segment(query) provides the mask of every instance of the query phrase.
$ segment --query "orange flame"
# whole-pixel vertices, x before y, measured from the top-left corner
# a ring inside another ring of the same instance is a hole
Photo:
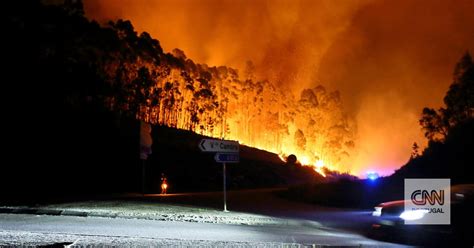
[[[315,171],[324,177],[326,177],[325,171],[324,173],[325,168],[330,169],[333,167],[329,166],[325,166],[325,164],[323,160],[311,161],[308,157],[304,156],[299,160],[300,164],[302,164],[300,165],[313,167]],[[278,156],[283,162],[286,162],[287,158],[288,157],[284,154],[286,153],[279,153]]]
[[[225,66],[209,66],[205,64],[198,64],[187,58],[183,51],[176,49],[169,54],[182,63],[182,69],[167,64],[165,55],[159,66],[168,67],[162,70],[144,60],[140,60],[132,68],[148,67],[155,75],[160,75],[150,93],[157,96],[145,104],[140,110],[137,117],[148,122],[192,131],[212,137],[236,140],[243,144],[279,154],[295,154],[302,164],[314,167],[317,172],[323,174],[323,169],[329,165],[336,169],[349,167],[349,156],[353,151],[355,139],[355,123],[348,118],[343,109],[339,93],[327,91],[324,87],[315,83],[312,70],[319,67],[315,59],[320,57],[329,46],[328,38],[318,36],[314,41],[299,38],[309,38],[306,28],[300,29],[300,17],[307,17],[303,22],[308,23],[317,30],[324,29],[323,36],[334,37],[342,30],[354,8],[353,4],[334,4],[330,0],[323,6],[332,13],[317,13],[322,22],[314,21],[314,10],[283,2],[275,3],[260,3],[261,11],[255,12],[255,20],[265,25],[266,41],[276,30],[279,37],[260,58],[251,58],[257,64],[248,63],[244,66],[230,63],[232,66],[239,67],[241,71]],[[204,4],[192,1],[184,5],[172,1],[144,4],[144,10],[151,11],[168,7],[178,7],[179,11],[160,11],[158,15],[144,15],[141,11],[131,19],[138,30],[151,32],[164,44],[171,44],[167,37],[173,36],[175,41],[189,41],[193,44],[174,44],[189,51],[194,59],[212,64],[230,64],[216,57],[229,56],[230,50],[213,46],[206,50],[212,53],[205,59],[191,52],[190,46],[201,46],[214,43],[192,39],[183,39],[183,34],[176,30],[181,19],[176,18],[177,13],[188,9],[186,21],[190,21],[197,30],[208,25],[194,25],[198,22],[206,20],[200,16],[188,17],[200,13],[196,8],[206,8],[217,4]],[[106,8],[94,8],[90,6],[103,5],[105,1],[86,4],[86,12],[90,16],[94,16],[94,11],[99,9],[105,11],[128,7],[126,13],[133,13],[133,6],[142,6],[134,1],[123,3],[109,2]],[[245,46],[246,52],[240,51],[235,54],[262,54],[262,50],[255,46]],[[223,44],[235,44],[230,38],[241,31],[225,32],[226,37]],[[337,27],[325,28],[321,23],[337,21]],[[223,4],[233,11],[237,7],[231,0]],[[161,21],[149,21],[148,17],[161,17],[170,16]],[[241,42],[247,45],[255,41],[255,35],[249,35],[249,42]],[[253,25],[229,25],[229,27],[255,27],[254,23],[249,23]],[[255,2],[251,1],[248,6],[249,10],[255,11]],[[295,45],[296,40],[305,40],[307,45]],[[316,10],[320,9],[317,3],[308,2]],[[117,65],[110,66],[110,72],[116,72]],[[283,87],[284,84],[293,84],[295,88]],[[261,13],[269,13],[268,18],[262,18]],[[167,31],[160,34],[155,28]],[[258,28],[255,34],[261,34],[262,29]],[[127,78],[136,78],[136,75],[127,75]],[[159,26],[146,27],[152,23]],[[206,35],[202,33],[205,37],[214,37],[214,35]],[[323,165],[318,165],[318,161],[324,161]],[[279,21],[280,17],[289,23]],[[270,45],[265,41],[265,46]]]

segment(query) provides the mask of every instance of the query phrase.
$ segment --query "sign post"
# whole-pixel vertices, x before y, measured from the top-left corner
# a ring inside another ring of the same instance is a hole
[[[200,150],[204,152],[216,152],[214,159],[217,163],[222,163],[223,167],[223,186],[224,208],[224,212],[228,212],[227,208],[226,199],[227,198],[226,193],[226,163],[239,163],[239,143],[235,141],[220,140],[210,139],[202,139],[199,145]]]
[[[224,203],[224,212],[228,212],[226,204],[226,164],[224,161],[223,166],[223,187]]]

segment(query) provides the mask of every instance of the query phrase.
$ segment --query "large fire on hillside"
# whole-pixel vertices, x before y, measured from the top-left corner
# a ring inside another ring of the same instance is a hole
[[[298,13],[303,8],[287,1],[269,2],[261,1],[239,5],[242,10],[250,15],[256,14],[255,9],[271,9],[271,20],[262,23],[262,28],[274,42],[270,44],[272,52],[263,53],[253,50],[259,46],[249,46],[249,54],[258,55],[248,57],[256,63],[247,62],[242,65],[225,59],[236,52],[218,47],[209,52],[212,59],[203,61],[209,64],[221,64],[226,66],[211,66],[196,63],[185,55],[183,51],[174,48],[170,55],[177,59],[182,66],[175,66],[174,62],[167,61],[159,68],[143,62],[150,71],[167,71],[153,78],[153,85],[150,90],[150,101],[141,110],[140,118],[153,123],[189,130],[212,137],[237,140],[242,144],[273,152],[284,156],[295,154],[301,164],[312,166],[323,175],[323,168],[350,172],[350,157],[354,152],[356,141],[356,123],[345,113],[339,92],[330,90],[310,78],[318,66],[315,62],[331,44],[327,41],[343,28],[347,23],[347,18],[354,9],[354,4],[338,5],[338,9],[330,0],[316,5],[324,7],[326,11],[321,10],[319,19],[311,21],[311,25],[322,32],[307,33],[305,29],[292,31],[298,24]],[[179,37],[174,28],[176,22],[194,20],[206,26],[204,17],[190,9],[213,6],[213,2],[203,2],[191,1],[179,3],[163,1],[164,2],[152,2],[149,10],[166,6],[181,6],[186,9],[169,16],[167,23],[156,22],[157,26],[165,27],[176,41],[190,41],[184,36]],[[138,6],[143,6],[144,2],[131,2],[111,3],[86,1],[86,14],[94,16],[94,12],[104,15],[111,8],[127,6],[133,9]],[[242,20],[249,29],[255,30],[254,22],[259,16],[249,16]],[[231,1],[223,1],[218,4],[227,12],[236,4]],[[318,44],[299,44],[296,39],[307,40],[309,37],[318,40]],[[322,26],[322,22],[338,22],[337,27],[329,29]],[[232,31],[223,26],[220,30],[230,37]],[[174,18],[180,13],[187,13],[185,19]],[[113,73],[119,65],[111,65],[108,70]],[[137,77],[132,71],[124,80]],[[157,11],[156,15],[168,15],[172,13]],[[109,6],[97,9],[90,6]],[[133,24],[138,20],[136,15],[132,20]],[[197,46],[199,42],[210,43],[205,41],[194,41]],[[302,66],[301,61],[306,61],[307,66]],[[153,16],[150,11],[144,16]],[[191,54],[191,59],[196,59],[195,54]],[[245,37],[251,43],[252,37]],[[161,40],[168,37],[155,37]],[[286,22],[280,22],[282,17]],[[228,39],[229,43],[236,42]],[[234,69],[227,65],[239,68]],[[296,87],[290,86],[292,82]]]
[[[450,81],[452,66],[465,51],[474,48],[473,14],[474,2],[469,0],[449,1],[435,0],[428,4],[418,1],[376,1],[368,0],[346,1],[318,0],[158,0],[154,1],[136,0],[84,0],[86,16],[103,24],[110,20],[129,19],[139,32],[147,31],[159,40],[166,52],[178,47],[197,63],[187,61],[186,74],[192,74],[189,84],[176,67],[167,79],[156,80],[162,89],[160,107],[150,111],[150,121],[192,130],[215,137],[238,140],[244,144],[271,151],[282,155],[295,154],[301,162],[364,176],[366,170],[375,170],[386,176],[402,166],[409,158],[413,141],[422,146],[426,142],[418,124],[421,109],[426,106],[439,106]],[[174,55],[188,61],[182,52],[175,50]],[[249,59],[254,64],[245,64]]]
[[[183,71],[173,70],[169,76],[157,81],[157,89],[164,88],[161,94],[159,106],[146,110],[145,120],[152,122],[184,129],[188,129],[212,137],[236,140],[243,144],[284,155],[295,154],[301,164],[314,166],[317,171],[322,173],[322,166],[336,171],[344,169],[355,143],[355,125],[344,113],[338,92],[327,92],[323,86],[303,90],[297,98],[290,92],[281,91],[269,81],[260,81],[253,79],[250,69],[244,79],[240,78],[236,70],[225,67],[209,67],[193,64],[191,60],[186,60],[187,70],[191,72],[188,79],[183,78]],[[174,55],[184,60],[183,54],[175,50]]]
[[[174,50],[171,55],[180,61],[181,66],[174,66],[168,62],[162,62],[161,66],[145,65],[153,72],[162,70],[162,66],[170,70],[163,74],[156,73],[150,85],[149,100],[140,109],[139,118],[151,123],[189,130],[212,137],[236,140],[243,144],[283,155],[295,154],[301,164],[311,166],[324,175],[323,167],[335,170],[342,170],[354,147],[355,129],[354,124],[344,113],[338,92],[329,92],[322,86],[303,90],[297,98],[290,92],[284,92],[268,81],[260,81],[254,78],[251,63],[243,77],[234,69],[227,67],[211,67],[201,64],[196,64],[191,60],[186,58],[182,51]],[[142,77],[127,75],[131,77]]]
[[[355,125],[344,113],[338,92],[329,92],[321,85],[311,89],[304,89],[297,98],[290,92],[283,91],[267,80],[258,80],[254,77],[252,64],[249,63],[243,76],[236,70],[225,66],[211,67],[204,64],[196,64],[185,56],[182,51],[176,49],[170,54],[158,53],[154,59],[145,56],[125,62],[121,60],[113,60],[104,66],[114,88],[118,89],[119,94],[106,100],[111,108],[120,111],[136,113],[136,117],[146,122],[193,131],[208,136],[233,140],[237,140],[242,144],[284,155],[295,154],[301,164],[312,166],[321,174],[324,167],[334,170],[342,170],[355,144]],[[146,35],[135,36],[127,22],[119,22],[113,25],[123,40],[148,39]]]

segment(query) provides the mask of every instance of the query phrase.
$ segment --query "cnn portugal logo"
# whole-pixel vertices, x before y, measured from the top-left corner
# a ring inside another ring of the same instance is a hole
[[[432,189],[430,193],[428,190],[415,190],[411,195],[411,201],[416,205],[427,205],[428,202],[431,206],[436,204],[440,205],[444,205],[445,199],[445,197],[444,190],[438,190],[440,191],[433,190]]]

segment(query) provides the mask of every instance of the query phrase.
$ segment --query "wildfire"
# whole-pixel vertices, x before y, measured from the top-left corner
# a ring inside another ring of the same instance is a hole
[[[286,158],[284,154],[282,153],[278,153],[278,157],[279,157],[281,161],[286,162]]]
[[[120,57],[123,51],[117,51],[117,55],[103,62],[104,75],[113,86],[114,95],[104,100],[110,108],[122,112],[132,113],[137,118],[149,123],[187,130],[211,137],[237,140],[242,144],[279,154],[290,152],[300,159],[301,164],[314,167],[317,172],[323,174],[323,168],[330,164],[339,168],[347,168],[350,155],[354,153],[356,130],[355,122],[348,117],[344,110],[339,92],[326,90],[322,85],[293,91],[281,86],[281,82],[273,77],[261,77],[257,71],[266,69],[257,67],[251,62],[247,63],[243,71],[227,66],[211,66],[194,62],[181,50],[175,49],[169,53],[165,53],[157,40],[152,40],[149,34],[137,34],[128,21],[119,20],[108,24],[124,45],[124,49],[137,56]],[[141,44],[148,44],[151,49],[135,52],[136,40]],[[301,83],[316,85],[308,79],[300,79]]]
[[[300,165],[313,167],[314,170],[324,177],[326,177],[325,171],[324,173],[325,168],[330,169],[332,169],[333,168],[329,166],[325,166],[325,164],[323,160],[316,160],[315,162],[311,161],[308,157],[304,156],[298,161],[302,164]],[[282,161],[286,162],[287,158],[286,154],[281,152],[277,154]]]
[[[312,166],[319,174],[324,175],[324,168],[328,168],[329,164],[339,168],[347,162],[354,145],[355,128],[349,119],[344,115],[338,92],[327,92],[323,86],[303,90],[298,98],[291,93],[279,89],[272,83],[268,81],[241,80],[237,71],[226,67],[207,67],[206,65],[194,64],[188,58],[184,64],[189,63],[195,67],[192,69],[178,70],[172,69],[166,77],[159,79],[152,92],[161,89],[157,106],[146,107],[141,118],[153,123],[189,130],[208,136],[233,140],[237,140],[242,144],[280,154],[295,154],[302,165]],[[174,51],[175,57],[186,59],[185,55],[178,51]],[[191,71],[186,76],[186,70]]]
[[[325,177],[326,176],[323,170],[324,168],[324,162],[322,160],[318,160],[316,163],[315,167],[315,171],[316,171]]]
[[[309,158],[304,156],[304,157],[301,158],[300,161],[302,165],[306,165],[310,164],[310,162]]]
[[[439,1],[428,6],[422,1],[310,1],[226,1],[218,0],[200,1],[186,0],[182,1],[90,0],[84,2],[86,15],[103,23],[119,18],[131,20],[138,31],[146,31],[159,40],[165,52],[177,47],[185,50],[194,60],[211,65],[228,65],[239,69],[240,75],[224,66],[211,67],[197,64],[184,56],[178,56],[185,67],[184,71],[192,76],[186,79],[168,80],[172,87],[155,94],[161,96],[160,105],[149,111],[150,121],[217,137],[223,137],[276,153],[292,153],[302,160],[305,155],[316,168],[330,167],[359,174],[366,170],[365,166],[374,163],[391,170],[405,162],[412,142],[423,143],[424,139],[417,124],[420,109],[427,104],[435,104],[432,95],[440,95],[448,87],[442,82],[450,82],[449,71],[461,48],[472,51],[472,0],[462,0],[453,5],[446,1]],[[357,127],[340,118],[326,117],[340,113],[340,108],[329,108],[324,104],[331,94],[313,90],[320,81],[343,91],[350,114],[356,118]],[[197,95],[198,101],[191,100],[196,92],[185,91],[186,87],[198,90],[195,84],[182,83],[204,79],[218,97],[218,111],[211,110],[215,104],[207,104],[204,94]],[[271,86],[253,88],[245,81],[252,80],[255,87],[255,77],[268,79]],[[256,63],[253,73],[243,67],[248,59]],[[310,93],[298,95],[305,88],[312,88],[315,98]],[[437,46],[423,46],[433,40],[436,35]],[[406,94],[406,89],[411,89],[424,94]],[[420,8],[427,8],[422,17],[416,13]],[[295,97],[278,91],[294,91]],[[371,25],[381,20],[388,25]],[[316,165],[318,160],[324,161],[322,166]],[[258,95],[266,94],[263,101]],[[208,73],[213,75],[208,83]],[[429,18],[432,14],[441,18]],[[297,106],[300,99],[304,105]],[[350,133],[358,130],[357,136]],[[412,84],[414,77],[418,83]],[[405,42],[408,36],[411,42]]]

